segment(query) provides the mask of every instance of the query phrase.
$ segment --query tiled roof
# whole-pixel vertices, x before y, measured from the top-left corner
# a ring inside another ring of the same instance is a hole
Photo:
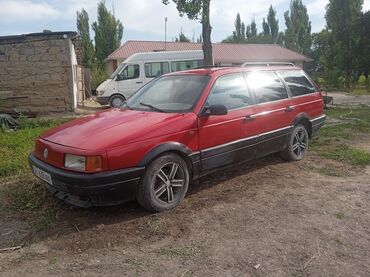
[[[294,51],[287,49],[278,45],[268,44],[240,44],[218,43],[213,43],[213,53],[215,62],[230,63],[239,63],[251,61],[311,61],[311,59]],[[133,41],[129,40],[108,56],[107,60],[125,59],[133,54],[142,52],[165,51],[175,51],[198,50],[202,49],[202,43],[172,42],[167,42],[165,48],[165,43],[162,41]]]

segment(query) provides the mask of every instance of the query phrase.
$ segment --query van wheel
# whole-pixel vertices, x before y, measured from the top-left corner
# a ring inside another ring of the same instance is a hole
[[[174,208],[182,201],[186,194],[189,184],[189,170],[187,164],[182,158],[175,154],[167,154],[159,157],[150,163],[138,188],[137,195],[137,199],[141,206],[148,210],[159,212]]]
[[[290,161],[298,161],[303,159],[308,149],[308,133],[306,129],[303,125],[299,124],[294,127],[294,128],[291,134],[289,135],[287,148],[283,151],[280,154],[283,159]]]
[[[125,98],[123,96],[119,95],[115,95],[111,97],[109,101],[109,105],[114,108],[119,108],[117,107],[123,106],[121,105],[125,102]]]

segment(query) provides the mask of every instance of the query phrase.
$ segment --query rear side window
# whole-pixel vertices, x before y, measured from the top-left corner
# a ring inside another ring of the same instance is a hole
[[[248,89],[244,77],[240,74],[229,75],[223,76],[217,79],[208,97],[207,101],[208,105],[212,105],[221,104],[225,105],[229,110],[240,108],[248,106],[252,104]]]
[[[152,63],[145,63],[145,74],[147,78],[152,78],[160,76],[169,72],[170,72],[169,65],[169,63],[167,62],[154,62]]]
[[[292,94],[292,96],[299,96],[308,94],[312,93],[316,91],[315,87],[311,83],[303,73],[299,71],[280,71],[279,74],[281,75],[288,86]]]
[[[256,95],[257,101],[259,103],[263,103],[275,101],[288,98],[288,95],[284,85],[275,73],[271,72],[252,72],[247,75],[247,80],[249,85],[254,91]]]
[[[173,72],[178,71],[180,71],[192,69],[200,67],[203,65],[203,61],[201,60],[192,60],[188,61],[174,61],[171,63],[172,69]]]

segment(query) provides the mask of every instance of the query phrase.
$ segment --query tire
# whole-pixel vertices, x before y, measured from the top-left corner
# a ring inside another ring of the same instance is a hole
[[[138,187],[137,194],[137,199],[140,205],[144,208],[151,211],[159,212],[175,208],[182,201],[186,194],[189,184],[189,170],[186,162],[176,154],[170,153],[159,157],[150,163],[146,170],[143,178]]]
[[[110,98],[109,102],[109,106],[114,107],[112,108],[117,108],[121,106],[124,103],[125,99],[123,96],[119,95],[114,95]]]
[[[281,152],[280,154],[282,158],[288,161],[298,161],[303,159],[308,149],[308,144],[309,140],[308,133],[306,129],[303,125],[299,124],[297,124],[293,129],[290,135],[289,136],[287,145],[286,149]]]

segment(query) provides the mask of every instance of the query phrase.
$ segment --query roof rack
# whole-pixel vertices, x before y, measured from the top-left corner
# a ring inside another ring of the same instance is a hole
[[[295,64],[291,62],[246,62],[241,65],[241,67],[256,66],[265,66],[269,67],[274,66],[295,66]]]

